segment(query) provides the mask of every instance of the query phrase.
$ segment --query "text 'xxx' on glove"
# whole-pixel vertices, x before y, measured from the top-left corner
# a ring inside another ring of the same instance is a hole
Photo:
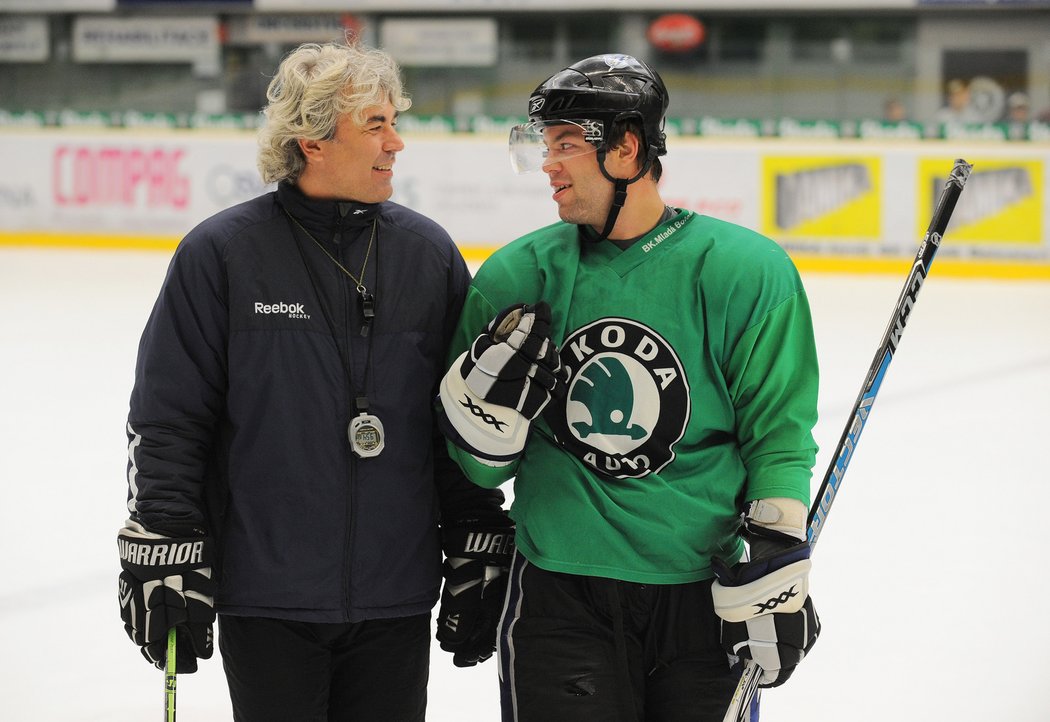
[[[503,309],[483,330],[468,350],[455,361],[441,383],[440,398],[447,420],[452,426],[451,440],[478,458],[507,463],[517,457],[524,447],[531,421],[541,414],[552,399],[564,397],[568,374],[561,361],[557,346],[551,339],[551,310],[546,302],[540,301],[534,305],[516,304]]]

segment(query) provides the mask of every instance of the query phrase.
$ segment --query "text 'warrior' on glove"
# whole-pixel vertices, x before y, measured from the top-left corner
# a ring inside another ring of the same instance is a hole
[[[476,457],[498,465],[512,462],[523,450],[531,423],[551,401],[564,395],[567,382],[567,371],[562,364],[557,346],[551,339],[551,310],[546,302],[541,301],[534,305],[517,304],[504,309],[488,324],[469,349],[456,360],[441,382],[440,399],[450,440]]]
[[[820,622],[809,594],[810,548],[804,531],[806,510],[803,503],[789,499],[769,499],[753,502],[745,516],[743,534],[750,543],[754,560],[730,566],[718,559],[712,560],[717,581],[711,586],[715,612],[722,619],[721,632],[722,645],[731,658],[751,659],[762,668],[759,687],[774,687],[784,683],[815,643],[820,631]]]
[[[442,650],[454,653],[453,662],[458,667],[473,666],[488,659],[495,651],[497,630],[506,588],[506,576],[514,551],[514,526],[504,514],[484,519],[462,520],[443,530],[443,548],[446,558],[443,568],[444,582],[438,615],[436,636]]]
[[[122,571],[120,575],[118,593],[121,617],[129,638],[140,647],[143,657],[162,670],[165,664],[168,629],[176,626],[176,670],[179,674],[196,672],[198,658],[205,659],[212,657],[215,583],[212,577],[211,547],[207,536],[198,536],[172,538],[149,531],[140,524],[129,519],[117,535]]]

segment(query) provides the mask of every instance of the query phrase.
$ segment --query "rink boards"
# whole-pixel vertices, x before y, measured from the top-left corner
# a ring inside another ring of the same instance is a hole
[[[898,272],[912,255],[927,226],[934,203],[956,158],[964,158],[976,166],[948,230],[939,261],[944,274],[1050,279],[1050,203],[1047,199],[1050,143],[770,139],[710,139],[671,137],[660,190],[668,203],[751,227],[779,241],[805,270]],[[29,129],[0,131],[0,154],[15,171],[0,181],[0,244],[108,248],[153,248],[170,251],[187,231],[209,215],[267,190],[255,167],[256,142],[253,132],[149,131]],[[505,138],[493,135],[405,135],[406,149],[396,157],[394,199],[434,218],[447,229],[470,261],[479,262],[499,246],[532,229],[558,220],[548,181],[543,174],[516,176],[510,168]]]

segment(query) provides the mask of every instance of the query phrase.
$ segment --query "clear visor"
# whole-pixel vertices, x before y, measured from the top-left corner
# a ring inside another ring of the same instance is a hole
[[[574,157],[595,152],[603,139],[602,125],[600,121],[582,119],[578,120],[540,120],[514,126],[510,131],[509,146],[512,167],[516,173],[521,174],[542,170],[546,166]]]

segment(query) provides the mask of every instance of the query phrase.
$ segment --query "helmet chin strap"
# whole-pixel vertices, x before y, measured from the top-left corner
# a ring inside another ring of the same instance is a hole
[[[620,211],[626,203],[628,185],[640,179],[647,173],[656,157],[658,152],[655,147],[650,147],[641,169],[634,177],[628,179],[611,177],[605,166],[606,150],[599,150],[597,157],[600,170],[604,177],[614,184],[614,196],[603,229],[595,240],[598,241],[605,240],[613,230]]]

